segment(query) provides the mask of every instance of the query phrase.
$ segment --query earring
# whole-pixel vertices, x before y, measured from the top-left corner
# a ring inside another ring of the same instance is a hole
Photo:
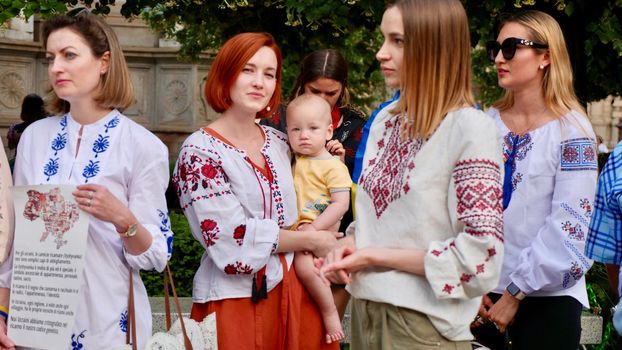
[[[539,67],[541,70],[544,69],[544,65],[542,63]]]
[[[268,106],[266,107],[266,111],[270,112],[271,108],[272,107]]]

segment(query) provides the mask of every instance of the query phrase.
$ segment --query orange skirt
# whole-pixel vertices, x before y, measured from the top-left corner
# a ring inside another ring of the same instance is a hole
[[[202,303],[194,303],[191,312],[191,318],[199,322],[212,312],[216,312],[218,343],[219,350],[259,349],[272,350],[339,350],[339,343],[325,344],[325,331],[319,309],[306,290],[299,281],[292,266],[288,272],[285,268],[283,281],[268,293],[268,298],[255,303],[248,298],[227,299]]]

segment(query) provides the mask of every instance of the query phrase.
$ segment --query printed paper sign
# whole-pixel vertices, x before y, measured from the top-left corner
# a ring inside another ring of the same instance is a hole
[[[15,225],[13,267],[13,277],[11,286],[8,331],[8,336],[15,341],[17,345],[42,349],[66,349],[70,341],[77,307],[79,290],[82,279],[83,259],[86,248],[88,224],[88,215],[80,210],[72,194],[76,186],[68,185],[15,186],[12,190],[15,212]]]

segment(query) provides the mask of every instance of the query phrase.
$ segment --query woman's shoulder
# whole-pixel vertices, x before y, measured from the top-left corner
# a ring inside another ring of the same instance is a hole
[[[473,130],[478,130],[495,127],[493,119],[486,113],[473,107],[464,107],[449,112],[445,119],[451,123],[462,129]]]
[[[128,125],[128,129],[132,136],[132,141],[134,141],[134,147],[150,150],[154,150],[154,148],[162,148],[166,149],[165,144],[152,132],[145,127],[139,124],[126,116],[122,114],[119,114],[125,124],[126,123]]]
[[[571,110],[560,118],[561,138],[561,142],[574,139],[590,139],[595,143],[596,137],[591,124],[587,117],[583,114],[575,110]]]

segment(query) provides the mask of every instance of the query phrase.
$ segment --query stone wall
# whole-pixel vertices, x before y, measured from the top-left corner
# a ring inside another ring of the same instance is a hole
[[[603,138],[604,142],[611,151],[620,138],[617,127],[622,118],[622,97],[618,96],[609,96],[602,100],[592,102],[588,104],[588,115],[592,123],[595,133]]]
[[[180,145],[188,134],[203,126],[217,115],[206,103],[202,95],[205,78],[209,70],[210,56],[205,53],[198,63],[180,62],[177,58],[177,45],[159,37],[140,19],[128,21],[118,13],[122,2],[118,2],[106,19],[118,36],[131,72],[136,95],[136,103],[128,109],[124,113],[156,134],[168,145],[172,162],[176,159]],[[47,76],[47,67],[40,37],[40,22],[36,17],[26,21],[15,19],[0,29],[0,134],[6,146],[6,130],[10,125],[19,121],[22,97],[33,92],[45,97],[50,87]]]

